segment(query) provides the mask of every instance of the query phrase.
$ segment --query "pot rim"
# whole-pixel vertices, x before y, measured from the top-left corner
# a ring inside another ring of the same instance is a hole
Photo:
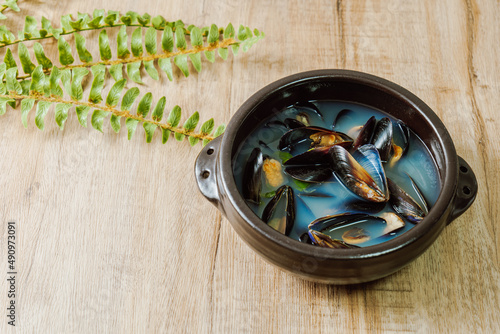
[[[219,179],[225,195],[238,213],[249,226],[274,243],[305,256],[313,256],[320,259],[346,260],[376,257],[397,251],[412,244],[435,228],[434,224],[446,213],[454,196],[457,184],[458,168],[449,168],[445,166],[458,166],[458,159],[452,139],[439,117],[418,97],[406,89],[388,80],[369,74],[357,71],[336,69],[323,69],[303,72],[288,76],[269,84],[255,93],[242,104],[230,121],[221,142],[219,156]],[[308,81],[314,81],[322,79],[330,79],[366,85],[388,93],[410,104],[433,127],[437,135],[437,140],[443,152],[443,165],[445,172],[440,193],[434,205],[427,216],[419,223],[403,234],[393,239],[376,245],[353,249],[330,249],[302,243],[276,231],[263,222],[248,206],[237,189],[233,174],[231,154],[235,138],[241,124],[260,103],[268,97],[289,86]],[[437,233],[444,229],[444,223]]]

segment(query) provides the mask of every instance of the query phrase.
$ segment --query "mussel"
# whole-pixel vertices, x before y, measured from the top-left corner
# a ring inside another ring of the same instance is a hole
[[[319,109],[318,109],[316,105],[311,102],[307,101],[303,101],[305,102],[299,102],[295,104],[295,107],[299,109],[304,108],[308,109],[309,110],[320,118],[320,120],[323,120],[323,116]]]
[[[283,234],[289,235],[293,227],[295,219],[295,205],[293,191],[291,187],[286,185],[281,187],[277,190],[275,195],[265,207],[262,216],[262,220],[274,229]]]
[[[373,135],[371,142],[377,149],[379,151],[380,157],[383,162],[387,162],[390,156],[392,145],[393,130],[392,123],[390,119],[385,117],[380,120],[377,123],[374,130]]]
[[[388,177],[387,179],[388,187],[390,194],[390,199],[389,201],[395,211],[401,215],[410,222],[415,224],[419,222],[426,216],[427,212],[427,208],[423,209],[413,198]]]
[[[246,200],[255,204],[260,204],[261,179],[262,170],[263,162],[263,154],[259,147],[253,149],[246,163],[243,176],[243,195]]]
[[[379,238],[394,232],[404,227],[405,223],[400,217],[393,213],[385,213],[379,216],[379,217],[361,213],[341,213],[343,214],[332,215],[319,218],[309,224],[309,229],[313,231],[318,231],[328,236],[332,239],[341,239],[348,244],[365,244]]]
[[[306,182],[323,182],[333,178],[333,170],[331,167],[328,147],[321,147],[319,148],[315,148],[293,157],[289,159],[284,163],[285,173],[298,180]]]
[[[320,147],[336,145],[340,145],[348,147],[353,143],[353,139],[343,133],[337,132],[320,127],[308,126],[309,127],[304,127],[293,129],[285,133],[280,139],[278,147],[280,150],[284,150],[303,142],[307,141],[311,143],[311,147]]]
[[[354,150],[366,144],[369,144],[371,141],[375,127],[377,122],[374,116],[371,116],[361,129],[353,144],[353,148]]]
[[[314,244],[319,246],[328,248],[341,249],[358,248],[358,246],[350,245],[342,241],[337,239],[333,239],[327,235],[317,231],[313,230],[309,230],[308,233],[310,238]]]
[[[330,148],[329,152],[331,159],[331,166],[335,174],[342,183],[350,190],[357,195],[366,200],[374,202],[385,202],[388,200],[387,191],[383,187],[383,183],[379,186],[370,174],[343,147],[337,145]],[[385,174],[381,175],[375,177],[381,180],[385,179]],[[367,161],[366,166],[371,165]],[[377,168],[373,167],[373,171],[377,170]]]

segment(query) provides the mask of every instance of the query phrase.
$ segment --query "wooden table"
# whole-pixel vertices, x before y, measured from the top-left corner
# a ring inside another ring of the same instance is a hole
[[[162,143],[159,131],[148,145],[141,126],[130,142],[125,131],[115,134],[106,121],[103,133],[80,126],[72,110],[63,132],[58,129],[50,110],[43,133],[35,127],[33,111],[28,118],[28,130],[22,127],[19,110],[10,110],[1,118],[0,235],[0,284],[1,332],[39,333],[266,332],[397,332],[500,333],[500,229],[499,225],[500,103],[500,4],[499,0],[390,1],[202,1],[141,1],[123,0],[19,1],[21,13],[4,12],[13,31],[22,29],[24,15],[47,16],[58,27],[61,14],[91,11],[95,8],[145,12],[198,25],[240,23],[265,31],[266,37],[247,53],[211,64],[203,59],[203,72],[184,78],[177,69],[172,83],[162,74],[157,82],[146,76],[141,90],[152,91],[155,97],[166,95],[169,110],[177,103],[184,109],[184,118],[199,109],[203,121],[213,116],[217,123],[225,122],[251,94],[272,81],[297,72],[323,68],[344,68],[368,72],[392,80],[418,95],[438,114],[452,135],[458,154],[467,159],[479,181],[478,199],[468,211],[447,228],[425,254],[396,274],[372,283],[349,286],[332,286],[309,283],[291,276],[266,263],[238,238],[227,220],[197,191],[192,167],[201,146],[191,148],[187,142]],[[7,251],[8,221],[16,221],[16,329],[7,324]],[[86,44],[97,58],[97,33],[90,33]],[[45,40],[43,46],[55,58],[55,40]],[[117,32],[109,28],[110,37]]]

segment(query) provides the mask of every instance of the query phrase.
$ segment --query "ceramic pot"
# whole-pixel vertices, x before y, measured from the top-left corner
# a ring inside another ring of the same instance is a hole
[[[198,157],[195,167],[195,173],[200,192],[226,216],[239,236],[255,251],[266,260],[282,269],[305,279],[326,283],[347,284],[371,281],[388,275],[402,268],[420,255],[434,242],[446,225],[462,214],[474,201],[477,191],[477,182],[473,172],[467,163],[457,155],[452,139],[441,120],[423,101],[407,90],[389,81],[366,73],[344,70],[318,70],[296,74],[271,83],[250,97],[233,116],[224,134],[206,145]],[[359,103],[381,110],[406,123],[423,141],[437,164],[441,185],[441,193],[429,213],[421,222],[405,233],[389,241],[369,247],[353,249],[328,249],[299,242],[277,232],[262,221],[246,204],[236,185],[233,174],[233,160],[241,143],[271,112],[280,110],[299,101],[334,100]]]

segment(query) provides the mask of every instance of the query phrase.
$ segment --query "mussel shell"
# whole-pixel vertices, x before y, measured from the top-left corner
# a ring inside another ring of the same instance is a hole
[[[342,109],[337,115],[332,124],[332,129],[334,129],[340,125],[338,124],[341,124],[343,119],[349,117],[349,116],[352,112],[352,110],[348,109]]]
[[[333,239],[325,234],[322,233],[314,230],[309,230],[308,233],[310,238],[314,244],[323,247],[329,248],[340,249],[359,248],[358,246],[350,245],[342,241],[337,239]]]
[[[306,124],[303,123],[296,119],[288,118],[287,118],[283,121],[287,128],[291,129],[295,129],[303,127],[306,127]]]
[[[411,183],[413,189],[416,194],[416,201],[420,206],[426,215],[428,214],[429,208],[428,202],[420,190],[418,186],[411,176],[407,173],[406,173]]]
[[[389,178],[387,178],[387,181],[390,194],[390,198],[389,201],[395,211],[401,215],[410,222],[415,224],[421,221],[425,217],[426,213],[415,200],[394,182]]]
[[[320,117],[321,121],[322,120],[324,119],[322,114],[316,105],[311,102],[307,101],[303,101],[305,102],[297,102],[295,105],[296,108],[306,108],[310,110],[315,114]]]
[[[341,132],[337,132],[328,130],[329,131],[318,132],[311,135],[310,138],[313,142],[310,147],[328,147],[334,145],[339,145],[347,149],[352,145],[353,140],[347,135]],[[324,137],[330,138],[328,139],[334,138],[333,142],[329,141],[323,142]]]
[[[353,148],[354,150],[366,144],[369,144],[371,141],[375,127],[377,122],[374,116],[371,116],[362,128],[356,139],[353,144]]]
[[[343,147],[337,145],[331,147],[329,151],[331,158],[331,166],[338,179],[351,191],[362,198],[374,202],[387,202],[387,197],[383,190],[378,186],[372,177]]]
[[[341,145],[346,147],[350,147],[353,141],[349,136],[345,134],[340,132],[336,132],[331,130],[319,127],[311,126],[303,127],[292,129],[284,134],[280,139],[278,146],[279,150],[284,150],[305,141],[313,142],[311,136],[315,136],[332,135],[335,137],[335,141],[327,146],[336,145]]]
[[[380,120],[376,124],[371,142],[379,151],[380,157],[383,162],[388,162],[390,155],[392,146],[393,128],[391,120],[387,117],[385,117]]]
[[[394,129],[393,134],[393,138],[394,144],[402,148],[403,153],[401,154],[404,155],[408,149],[409,145],[410,135],[410,131],[408,127],[403,121],[399,120],[395,121],[397,122],[393,122],[393,127]]]
[[[367,144],[360,147],[353,152],[352,156],[367,172],[371,176],[382,191],[385,197],[388,198],[389,196],[386,176],[384,166],[383,168],[382,162],[377,149],[374,145]]]
[[[246,200],[255,204],[260,204],[260,194],[262,185],[261,180],[263,162],[264,158],[261,150],[258,147],[253,149],[246,163],[243,176],[243,188],[242,190],[243,196]]]
[[[369,217],[369,215],[364,213],[351,213],[347,212],[347,213],[332,215],[321,217],[316,219],[308,225],[308,228],[311,229],[322,232],[350,224],[354,222],[360,221]]]
[[[284,170],[287,174],[296,179],[307,182],[323,182],[331,179],[333,175],[333,171],[330,164],[329,148],[321,147],[319,148],[315,148],[293,157],[287,160],[284,164],[285,169]]]
[[[273,219],[285,219],[285,225],[278,229],[278,231],[288,236],[290,233],[293,227],[295,219],[295,205],[293,191],[291,187],[285,185],[281,187],[277,190],[275,195],[266,206],[262,214],[262,219],[265,223],[269,224]],[[279,202],[283,200],[285,201],[285,212],[276,212],[276,210],[279,206]]]

